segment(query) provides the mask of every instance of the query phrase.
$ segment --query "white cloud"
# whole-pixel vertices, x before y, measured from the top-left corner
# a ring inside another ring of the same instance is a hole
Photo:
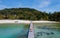
[[[0,10],[6,8],[11,8],[11,7],[4,5],[0,5]]]
[[[0,10],[5,8],[9,8],[7,6],[2,4],[2,0],[0,0]]]
[[[60,11],[59,8],[60,10],[59,6],[60,8],[60,4],[59,4],[52,6],[46,10],[49,12]]]
[[[50,1],[45,1],[41,2],[39,6],[40,8],[47,7],[49,4],[50,6]]]

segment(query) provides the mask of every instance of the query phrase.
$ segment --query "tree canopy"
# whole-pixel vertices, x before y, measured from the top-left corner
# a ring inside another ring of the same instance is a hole
[[[27,8],[11,8],[7,9],[8,8],[1,10],[0,11],[0,19],[18,19],[22,20],[20,19],[25,20],[47,20],[56,21],[60,21],[60,12],[56,12],[52,13],[52,14],[40,11],[36,10],[37,9]]]

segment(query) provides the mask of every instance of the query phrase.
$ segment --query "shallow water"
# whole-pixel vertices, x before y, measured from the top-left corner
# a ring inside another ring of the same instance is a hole
[[[53,23],[41,23],[39,24],[34,24],[34,37],[37,38],[60,38],[60,23],[55,23],[57,24]],[[56,27],[57,27],[57,28],[56,29]]]
[[[29,25],[27,24],[0,24],[0,38],[28,38],[28,33]]]
[[[29,24],[0,24],[0,38],[28,38],[29,28]],[[60,23],[41,23],[39,24],[33,24],[34,26],[34,37],[37,38],[60,38]],[[56,29],[56,27],[57,27],[57,28]]]

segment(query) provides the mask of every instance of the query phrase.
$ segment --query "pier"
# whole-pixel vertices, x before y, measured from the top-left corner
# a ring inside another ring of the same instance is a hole
[[[34,30],[33,25],[31,20],[30,27],[28,37],[29,38],[34,38]]]

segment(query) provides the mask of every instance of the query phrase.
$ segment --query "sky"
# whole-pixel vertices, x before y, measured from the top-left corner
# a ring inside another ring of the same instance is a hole
[[[60,11],[60,0],[0,0],[0,10],[6,8],[33,8],[40,11],[45,12],[43,11],[48,12]]]

